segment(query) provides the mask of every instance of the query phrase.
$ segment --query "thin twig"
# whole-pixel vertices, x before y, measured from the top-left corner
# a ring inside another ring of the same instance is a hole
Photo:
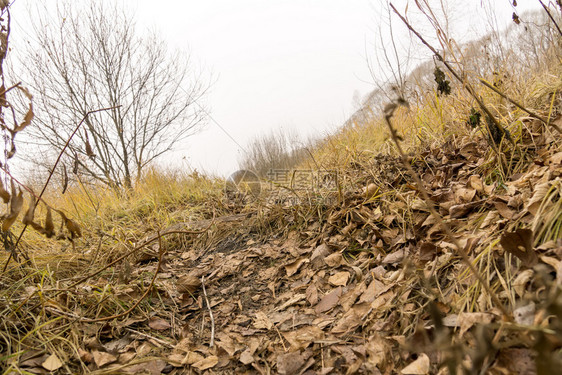
[[[211,349],[214,345],[215,327],[215,323],[213,313],[210,305],[205,286],[205,278],[203,275],[201,278],[202,287],[206,303],[208,309],[211,322],[211,335],[209,347],[210,345]]]
[[[561,37],[562,35],[562,31],[557,23],[546,6],[545,5],[541,0],[538,0],[539,2],[542,6],[546,12],[547,14],[554,24],[560,35]]]

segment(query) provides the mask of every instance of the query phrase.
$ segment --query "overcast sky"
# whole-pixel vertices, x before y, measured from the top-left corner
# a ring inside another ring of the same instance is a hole
[[[373,44],[379,34],[380,14],[380,0],[175,0],[126,0],[127,5],[134,9],[140,27],[149,27],[158,31],[171,47],[189,51],[193,62],[207,74],[214,82],[204,104],[210,111],[212,118],[205,130],[193,136],[178,148],[163,164],[169,162],[179,165],[183,159],[187,166],[226,176],[237,169],[237,163],[252,137],[278,129],[295,130],[304,136],[324,134],[333,131],[354,112],[353,97],[358,95],[364,96],[374,88],[366,59],[375,59]],[[449,2],[462,5],[454,7],[453,28],[458,39],[468,39],[484,29],[477,19],[469,15],[480,8],[480,0]],[[491,0],[499,20],[505,24],[510,22],[512,9],[510,0]],[[37,0],[17,0],[11,14],[17,21],[20,12],[25,13],[25,8]],[[519,10],[536,7],[537,2],[520,0]],[[406,0],[394,1],[398,9],[405,10]],[[13,33],[25,26],[18,22],[14,26]],[[403,29],[403,25],[395,22],[393,27]],[[416,6],[410,0],[409,11]],[[82,0],[76,0],[77,4],[88,3]]]

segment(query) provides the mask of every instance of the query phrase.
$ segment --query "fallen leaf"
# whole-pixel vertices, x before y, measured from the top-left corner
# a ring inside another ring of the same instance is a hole
[[[347,285],[347,283],[350,277],[350,273],[348,272],[343,271],[335,274],[331,276],[328,280],[328,282],[334,286],[343,286]]]
[[[330,310],[338,304],[340,297],[342,293],[342,287],[338,287],[323,297],[315,308],[315,313],[322,313]]]
[[[240,362],[241,362],[246,365],[247,365],[254,362],[255,360],[253,356],[250,352],[250,349],[246,349],[245,351],[241,353],[240,358]]]
[[[287,276],[291,276],[295,274],[304,263],[308,263],[309,261],[310,260],[303,257],[287,265],[285,265],[285,269],[287,274]]]
[[[137,374],[141,373],[143,374],[158,375],[162,374],[162,371],[166,368],[167,364],[164,360],[157,359],[159,360],[153,360],[146,362],[141,363],[125,368],[125,371],[132,374]]]
[[[401,370],[401,373],[407,375],[421,375],[428,374],[430,369],[430,359],[425,353],[421,353],[417,359]]]
[[[212,355],[205,358],[204,359],[192,364],[192,366],[196,368],[201,371],[209,369],[215,366],[218,362],[218,357],[214,355]]]
[[[504,250],[518,257],[526,267],[530,268],[537,264],[538,258],[534,249],[533,248],[533,232],[529,229],[519,229],[514,232],[508,232],[503,234],[501,238],[500,243]]]
[[[179,293],[188,293],[192,294],[200,288],[201,282],[200,278],[188,274],[183,276],[179,277],[176,282],[176,287]]]
[[[151,317],[148,322],[149,327],[155,330],[159,331],[163,331],[171,328],[171,326],[169,322],[163,319],[155,317]]]
[[[277,372],[282,375],[288,375],[297,374],[299,369],[304,365],[304,359],[299,352],[294,352],[292,353],[282,354],[277,357]]]
[[[486,324],[491,323],[494,317],[492,314],[486,313],[462,313],[457,316],[457,321],[460,327],[459,335],[462,337],[466,331],[467,331],[471,328],[476,324]]]
[[[54,354],[52,354],[42,363],[42,367],[50,371],[54,371],[58,369],[63,365],[59,358]]]
[[[95,364],[99,367],[103,367],[103,366],[117,361],[117,357],[109,353],[105,352],[101,352],[97,350],[93,350],[92,353],[94,360]]]
[[[259,310],[256,314],[256,318],[253,325],[257,329],[265,329],[270,330],[273,326],[274,325],[271,321],[267,316],[266,314]]]

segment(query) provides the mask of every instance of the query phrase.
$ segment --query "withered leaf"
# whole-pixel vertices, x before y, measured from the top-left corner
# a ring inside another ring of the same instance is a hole
[[[7,153],[7,159],[11,159],[15,154],[17,150],[13,139],[12,137],[11,143],[11,147],[9,151]]]
[[[74,161],[72,173],[76,175],[77,173],[78,175],[79,162],[77,153],[74,153]]]
[[[155,330],[159,331],[163,331],[168,329],[172,327],[171,326],[169,322],[161,318],[153,317],[151,317],[148,322],[149,327]]]
[[[0,199],[1,197],[4,202],[4,203],[8,203],[10,200],[11,195],[10,194],[5,188],[1,179],[0,180]]]
[[[3,217],[2,227],[2,231],[7,232],[13,224],[17,218],[23,206],[24,201],[23,197],[23,193],[20,188],[18,195],[15,194],[15,188],[12,180],[12,196],[10,202],[10,213]]]
[[[322,313],[330,310],[338,304],[340,298],[342,293],[342,287],[338,287],[323,297],[315,308],[315,313]]]
[[[36,205],[36,199],[34,195],[30,193],[30,200],[28,209],[22,220],[22,224],[29,225],[33,222]]]
[[[521,228],[513,232],[504,233],[501,238],[500,243],[504,250],[518,257],[526,267],[530,268],[537,264],[538,258],[533,247],[533,231],[529,229],[525,229]]]
[[[80,226],[74,221],[68,218],[62,211],[58,210],[56,210],[59,214],[61,216],[62,222],[67,229],[70,234],[70,238],[71,240],[82,236],[82,234]]]
[[[85,131],[85,147],[86,153],[89,158],[94,159],[96,155],[94,153],[90,143],[87,131]]]
[[[66,165],[63,164],[63,184],[62,193],[63,195],[66,191],[68,186],[68,181],[69,181],[67,172]]]
[[[19,125],[15,127],[14,132],[15,133],[19,132],[23,130],[29,125],[30,125],[34,117],[33,106],[32,108],[32,103],[29,103],[29,108],[23,120]]]
[[[55,234],[54,223],[53,221],[51,208],[47,205],[47,210],[45,222],[45,233],[44,233],[47,238],[52,238]]]

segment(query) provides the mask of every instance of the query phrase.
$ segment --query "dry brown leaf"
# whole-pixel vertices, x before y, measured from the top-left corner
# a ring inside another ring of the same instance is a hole
[[[0,199],[1,197],[5,204],[9,202],[11,197],[10,193],[6,190],[1,179],[0,180]]]
[[[424,375],[429,373],[430,367],[430,359],[425,353],[421,353],[415,361],[411,363],[403,369],[401,370],[401,374],[410,375]]]
[[[46,237],[49,238],[53,237],[55,234],[54,223],[53,221],[51,208],[47,205],[47,210],[45,222],[45,229],[44,227]]]
[[[330,255],[325,258],[325,262],[328,266],[333,268],[338,267],[343,263],[343,257],[341,253],[337,252]]]
[[[256,314],[256,318],[253,325],[257,329],[265,329],[269,330],[273,327],[273,323],[271,321],[265,313],[259,310]]]
[[[301,258],[284,266],[287,274],[287,276],[291,276],[295,274],[304,263],[308,263],[309,259],[302,257]]]
[[[528,281],[529,282],[530,281],[534,274],[534,270],[530,269],[528,269],[521,272],[519,272],[512,285],[519,297],[523,297],[524,296]]]
[[[405,256],[405,252],[403,249],[399,249],[385,256],[383,260],[382,261],[383,264],[396,264],[402,262]]]
[[[193,275],[189,274],[185,275],[179,277],[176,282],[176,287],[179,293],[189,293],[193,294],[200,288],[201,284],[201,280],[197,277]]]
[[[14,132],[15,133],[19,132],[23,130],[29,125],[30,125],[34,117],[34,115],[32,103],[29,103],[29,108],[23,120],[20,124],[15,127]]]
[[[202,355],[196,352],[190,351],[188,351],[183,359],[181,363],[184,365],[191,365],[195,363],[198,363],[203,361],[205,357]]]
[[[170,323],[166,320],[159,318],[155,317],[151,317],[148,322],[149,327],[153,329],[158,331],[162,331],[170,329],[171,327]]]
[[[480,193],[484,193],[484,185],[482,179],[479,175],[471,175],[468,179],[467,185],[471,188],[475,190]]]
[[[314,284],[310,284],[305,293],[306,294],[306,298],[310,305],[313,306],[318,302],[318,291],[315,285]]]
[[[49,371],[54,371],[58,369],[63,365],[59,358],[55,354],[51,354],[42,364],[42,368],[43,367]]]
[[[30,200],[28,209],[25,214],[22,220],[22,223],[26,225],[31,225],[33,221],[36,205],[36,199],[34,195],[35,194],[30,194]]]
[[[86,154],[90,159],[94,159],[96,155],[94,153],[90,143],[89,140],[88,132],[85,130],[84,129],[85,137],[85,150]]]
[[[288,375],[297,374],[299,369],[304,365],[305,361],[302,355],[298,352],[294,352],[292,353],[282,354],[277,357],[277,370],[279,374],[284,375]]]
[[[141,363],[128,367],[124,369],[127,373],[136,374],[142,373],[143,374],[158,375],[162,374],[162,371],[166,368],[167,364],[164,360],[157,359]]]
[[[330,310],[338,304],[340,298],[342,293],[342,287],[338,287],[323,297],[315,308],[315,313],[321,313],[326,312]]]
[[[2,224],[2,231],[7,232],[13,224],[17,218],[23,206],[24,201],[23,197],[23,193],[20,189],[18,194],[16,196],[15,186],[12,180],[12,196],[10,202],[10,212],[4,216]]]
[[[343,271],[335,274],[331,276],[328,280],[328,282],[334,286],[346,286],[348,281],[350,277],[350,273],[345,271]]]
[[[247,365],[254,362],[255,360],[253,356],[250,351],[250,349],[246,349],[245,351],[240,354],[240,358],[239,359],[243,364]]]
[[[533,195],[527,203],[526,208],[532,215],[536,216],[537,213],[544,199],[549,191],[551,187],[551,181],[546,181],[535,186]]]
[[[192,364],[192,366],[196,368],[201,371],[209,369],[214,367],[218,362],[218,357],[214,355],[212,355]]]
[[[309,346],[313,342],[324,339],[325,333],[322,329],[317,326],[305,326],[300,328],[292,330],[288,332],[283,332],[282,335],[290,344],[292,349],[295,350],[302,349]]]
[[[518,229],[514,232],[508,232],[503,234],[501,238],[500,243],[504,250],[518,257],[526,267],[530,268],[537,264],[538,258],[533,247],[533,231],[529,229]]]
[[[94,360],[95,364],[99,367],[102,367],[108,364],[113,363],[117,361],[117,357],[109,353],[105,352],[101,352],[97,350],[93,350],[92,353]]]
[[[487,324],[491,323],[494,317],[491,313],[460,313],[457,318],[457,322],[460,327],[459,335],[462,337],[466,331],[467,331],[471,328],[476,324]]]

